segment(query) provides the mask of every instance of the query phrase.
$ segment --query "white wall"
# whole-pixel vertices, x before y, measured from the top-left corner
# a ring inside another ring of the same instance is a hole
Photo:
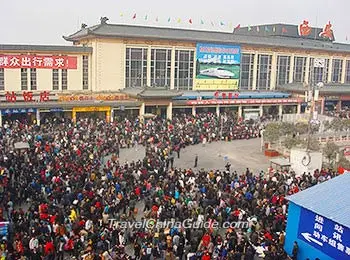
[[[307,154],[305,150],[297,149],[291,149],[290,158],[291,167],[295,172],[297,176],[303,174],[304,172],[313,174],[314,170],[319,169],[321,169],[322,165],[322,153],[320,152],[310,152],[310,156],[311,160],[308,166],[303,164],[303,158],[308,155]],[[305,164],[307,163],[307,160],[304,160]]]

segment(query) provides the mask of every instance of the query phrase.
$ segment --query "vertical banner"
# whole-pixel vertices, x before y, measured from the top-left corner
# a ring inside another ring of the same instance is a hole
[[[238,89],[239,85],[240,72],[241,50],[240,46],[228,45],[219,45],[213,44],[197,43],[196,50],[196,78],[194,90],[234,90]]]

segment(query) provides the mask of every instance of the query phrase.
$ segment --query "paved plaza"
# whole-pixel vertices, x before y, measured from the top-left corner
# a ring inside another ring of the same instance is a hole
[[[208,143],[204,146],[201,144],[189,146],[181,150],[180,159],[176,157],[173,165],[178,168],[193,168],[196,154],[198,155],[198,168],[211,169],[223,169],[227,161],[231,163],[231,170],[235,170],[239,173],[245,171],[247,167],[255,172],[266,171],[269,166],[268,158],[266,158],[260,150],[261,141],[258,137],[254,139],[244,140],[236,140],[229,142],[218,142]],[[133,160],[143,159],[145,154],[145,148],[139,145],[135,148],[125,149],[120,149],[120,162],[123,163],[127,161],[130,162]]]

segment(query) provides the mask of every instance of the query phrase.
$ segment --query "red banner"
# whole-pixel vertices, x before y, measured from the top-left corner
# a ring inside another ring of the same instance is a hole
[[[12,69],[19,68],[27,68],[48,69],[77,69],[77,57],[69,56],[48,56],[26,55],[0,55],[0,68],[8,68]]]
[[[241,104],[272,104],[270,105],[278,104],[282,104],[299,103],[303,101],[301,99],[297,99],[293,98],[295,99],[243,99],[223,100],[219,99],[203,100],[199,100],[187,101],[187,105],[222,105]]]

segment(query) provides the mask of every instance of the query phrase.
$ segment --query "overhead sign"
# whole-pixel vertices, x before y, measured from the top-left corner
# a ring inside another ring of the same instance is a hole
[[[233,90],[238,89],[239,84],[240,72],[241,50],[240,46],[228,45],[220,45],[212,44],[198,43],[196,47],[196,77],[194,90]]]
[[[298,232],[298,238],[327,255],[335,259],[350,259],[350,229],[335,222],[325,217],[303,208],[301,208],[300,218]]]
[[[0,68],[16,69],[17,68],[27,68],[48,69],[77,69],[77,57],[69,56],[49,56],[27,55],[0,55]]]
[[[311,33],[312,29],[307,20],[304,20],[298,27],[298,32],[299,36],[306,37],[304,36],[309,36]]]
[[[4,115],[18,114],[31,113],[36,113],[37,109],[35,108],[7,108],[9,109],[1,110],[1,114]]]
[[[42,91],[39,93],[34,93],[31,91],[24,91],[20,93],[19,93],[12,91],[7,91],[4,96],[4,98],[3,100],[0,96],[0,101],[3,102],[9,102],[13,103],[20,102],[46,102],[50,101],[50,99],[51,95],[49,91]]]
[[[302,100],[295,98],[293,99],[227,99],[229,100],[221,99],[200,100],[193,100],[187,101],[187,105],[231,105],[238,104],[236,105],[243,104],[251,105],[260,104],[285,104],[300,103]]]
[[[331,41],[334,40],[333,30],[332,29],[332,25],[329,20],[329,22],[328,22],[324,27],[322,31],[319,34],[319,36],[323,38]]]
[[[125,100],[129,99],[128,95],[124,94],[105,94],[85,95],[77,95],[74,94],[70,95],[59,95],[58,100],[60,102],[65,102],[84,101],[112,101]]]

